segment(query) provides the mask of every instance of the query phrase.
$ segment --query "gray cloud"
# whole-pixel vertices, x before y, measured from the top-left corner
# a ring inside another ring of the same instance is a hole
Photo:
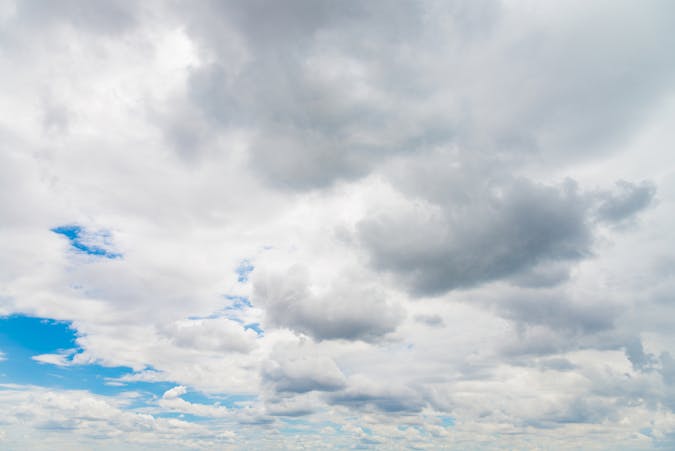
[[[430,213],[414,210],[406,214],[384,214],[366,220],[359,225],[358,234],[361,241],[370,254],[374,267],[399,274],[413,292],[421,294],[438,294],[452,289],[468,287],[519,273],[546,261],[577,260],[589,254],[591,235],[586,220],[587,202],[570,183],[561,187],[547,187],[519,180],[501,189],[485,194],[484,198],[465,206],[457,207],[451,203],[444,209]]]
[[[540,361],[541,368],[548,369],[558,371],[571,371],[577,368],[573,363],[568,360],[564,358],[551,358]]]
[[[336,286],[328,293],[317,295],[310,291],[307,271],[303,267],[295,266],[288,270],[287,274],[271,275],[266,278],[255,276],[253,303],[265,308],[267,323],[273,326],[285,327],[297,332],[307,334],[319,340],[339,339],[372,341],[379,338],[395,329],[404,315],[399,305],[386,301],[382,293],[372,288],[362,288],[351,285],[349,281],[343,281],[343,285]]]
[[[604,221],[617,223],[630,218],[638,212],[646,208],[653,200],[656,189],[652,183],[647,182],[643,182],[638,185],[633,183],[621,180],[616,183],[616,188],[615,192],[610,192],[600,195],[601,200],[597,210],[598,218]]]
[[[436,314],[419,314],[414,317],[415,321],[420,323],[425,324],[431,327],[444,327],[445,325],[443,319],[440,315]]]
[[[314,2],[298,1],[276,6],[268,2],[220,3],[207,11],[197,7],[187,15],[192,25],[190,31],[203,45],[221,56],[222,61],[194,69],[189,81],[188,98],[214,128],[238,127],[250,130],[255,135],[249,149],[250,167],[273,186],[302,190],[329,186],[336,181],[360,177],[374,169],[379,161],[392,155],[417,149],[434,142],[447,141],[453,134],[454,124],[441,115],[425,111],[424,103],[433,101],[435,89],[424,76],[426,60],[417,60],[409,48],[440,37],[426,35],[427,30],[435,29],[426,16],[434,13],[433,5],[416,2],[398,2],[396,9],[386,2]],[[497,2],[458,2],[444,13],[457,26],[452,33],[472,36],[476,30],[470,24],[495,15],[499,8]],[[169,135],[177,148],[185,148],[185,142]],[[238,42],[235,49],[224,42]],[[421,101],[417,107],[407,108]]]
[[[467,154],[483,153],[491,161],[560,165],[605,151],[645,119],[643,113],[667,87],[675,67],[667,56],[673,43],[669,25],[657,8],[635,8],[628,3],[610,11],[596,4],[585,10],[586,21],[568,23],[552,16],[546,29],[510,13],[509,9],[497,1],[432,3],[399,1],[395,9],[387,2],[286,2],[282,5],[259,1],[206,3],[186,11],[190,34],[219,61],[193,69],[187,98],[214,128],[243,127],[255,134],[249,150],[251,168],[274,186],[303,190],[329,186],[336,181],[357,178],[377,169],[382,161],[396,154],[422,151],[440,144],[456,145]],[[168,133],[183,153],[191,141]],[[634,31],[629,39],[624,30]]]
[[[660,358],[662,368],[661,369],[661,374],[664,382],[668,385],[675,385],[675,360],[669,352],[665,351],[661,353]]]
[[[570,298],[562,293],[544,293],[540,291],[532,292],[521,291],[512,295],[505,296],[500,299],[497,306],[504,316],[521,324],[546,326],[556,330],[561,330],[579,333],[594,333],[609,329],[613,326],[613,322],[619,312],[617,307],[607,302],[578,301]]]
[[[330,358],[320,356],[314,357],[305,356],[301,358],[291,359],[285,359],[279,362],[270,360],[263,368],[263,379],[272,385],[277,392],[306,393],[312,391],[335,391],[344,388],[346,379],[335,363]]]
[[[525,288],[544,288],[556,286],[569,280],[570,274],[569,264],[567,262],[553,261],[546,261],[534,266],[529,269],[517,274],[510,279],[510,282],[517,286]]]
[[[651,371],[656,360],[653,355],[645,352],[641,340],[634,338],[625,344],[625,352],[627,357],[635,370],[644,371]]]
[[[411,414],[420,412],[426,404],[426,402],[421,395],[408,387],[392,386],[384,386],[360,377],[356,377],[351,381],[349,386],[346,390],[330,395],[328,399],[331,404],[341,405],[352,408],[365,409],[375,409],[384,412],[406,414]]]
[[[672,355],[673,232],[672,89],[675,78],[673,3],[667,0],[557,3],[486,0],[447,1],[211,0],[197,2],[59,1],[0,2],[0,110],[0,185],[2,314],[23,312],[74,322],[82,352],[74,355],[72,365],[122,365],[135,371],[110,383],[170,382],[234,402],[234,409],[186,403],[183,407],[222,414],[218,422],[176,418],[168,404],[147,404],[129,387],[115,397],[32,388],[0,390],[0,440],[31,450],[34,435],[70,448],[223,448],[317,448],[379,445],[383,449],[488,446],[497,434],[508,449],[604,446],[631,449],[670,445],[675,421],[675,360]],[[81,222],[112,230],[126,258],[100,262],[72,258],[49,229],[55,225]],[[231,271],[244,257],[256,262],[249,282]],[[3,365],[12,365],[12,353],[5,350]]]

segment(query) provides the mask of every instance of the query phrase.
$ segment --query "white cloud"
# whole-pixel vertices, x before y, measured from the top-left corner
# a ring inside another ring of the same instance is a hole
[[[31,357],[32,359],[41,363],[46,363],[59,366],[67,366],[73,363],[69,357],[71,356],[71,352],[64,352],[66,353],[50,354],[44,354],[36,355]]]
[[[166,391],[162,396],[163,399],[174,399],[183,395],[187,392],[187,388],[184,386],[177,386],[173,388]]]
[[[668,1],[548,3],[517,1],[331,2],[294,0],[283,4],[255,1],[180,3],[113,1],[104,5],[71,0],[57,6],[30,1],[0,5],[0,230],[0,315],[24,314],[73,322],[78,352],[40,351],[32,358],[44,367],[94,364],[131,367],[132,373],[106,379],[115,389],[140,382],[176,385],[141,407],[127,398],[19,385],[0,389],[0,418],[6,443],[15,448],[177,449],[233,447],[265,449],[315,448],[356,444],[386,448],[452,446],[459,449],[497,441],[505,447],[589,448],[598,444],[616,449],[672,447],[675,422],[673,303],[675,188],[673,58],[673,5]],[[50,229],[71,223],[83,227],[83,242],[122,255],[114,260],[80,254]],[[207,397],[237,399],[235,406],[187,401],[187,387]],[[255,269],[240,282],[236,269],[246,259]],[[3,342],[2,366],[14,365],[12,348]]]

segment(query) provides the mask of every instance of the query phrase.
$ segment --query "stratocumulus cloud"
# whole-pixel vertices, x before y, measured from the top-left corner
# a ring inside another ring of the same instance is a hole
[[[675,388],[674,311],[675,122],[675,4],[666,0],[541,2],[494,0],[411,1],[243,0],[176,2],[0,0],[0,374],[0,448],[15,449],[527,449],[668,449],[675,446]]]

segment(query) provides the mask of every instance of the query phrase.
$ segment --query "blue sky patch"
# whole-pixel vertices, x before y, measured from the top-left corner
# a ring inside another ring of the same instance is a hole
[[[243,259],[238,266],[235,271],[238,276],[238,283],[244,283],[248,282],[250,274],[255,268],[248,259]]]
[[[264,336],[264,331],[259,323],[255,322],[257,323],[250,323],[245,325],[244,328],[246,330],[252,329],[258,336]]]
[[[225,299],[231,301],[231,304],[225,307],[224,310],[241,310],[252,307],[250,300],[246,296],[225,295]]]
[[[442,425],[447,428],[447,427],[451,427],[455,425],[455,420],[453,417],[447,416],[442,416],[440,417]]]
[[[126,382],[122,384],[110,384],[110,381],[134,373],[131,368],[121,366],[111,367],[94,364],[61,366],[37,361],[32,357],[44,354],[66,354],[65,361],[72,360],[72,356],[82,351],[77,342],[78,334],[70,322],[24,315],[11,315],[0,318],[0,349],[4,354],[4,360],[0,360],[0,383],[9,383],[35,385],[54,388],[86,390],[101,395],[115,395],[122,392],[133,391],[140,393],[139,402],[143,404],[159,397],[176,383],[168,382]]]
[[[70,241],[71,247],[77,251],[85,254],[113,259],[122,257],[122,255],[111,250],[112,245],[110,232],[106,231],[91,232],[78,225],[64,225],[50,229],[53,232],[64,236]]]
[[[7,353],[9,349],[18,347],[37,354],[55,352],[76,347],[77,332],[72,328],[70,323],[63,321],[19,315],[0,317],[0,344]]]
[[[95,393],[108,394],[112,391],[119,392],[120,388],[106,386],[106,378],[119,377],[126,373],[132,372],[130,368],[120,367],[106,367],[98,365],[74,365],[62,366],[36,361],[33,357],[44,354],[64,354],[66,361],[71,360],[73,355],[82,351],[77,344],[77,331],[68,322],[22,315],[0,316],[0,349],[4,353],[5,360],[0,361],[0,383],[10,383],[29,384],[70,389],[87,389]]]

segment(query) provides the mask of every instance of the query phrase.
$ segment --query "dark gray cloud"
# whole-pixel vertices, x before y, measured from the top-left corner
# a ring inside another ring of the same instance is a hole
[[[631,363],[634,369],[640,371],[651,371],[656,361],[655,357],[651,354],[645,352],[641,340],[636,337],[625,344],[625,352],[628,359]]]
[[[569,183],[561,187],[550,187],[519,180],[501,189],[486,193],[484,198],[470,204],[457,207],[453,204],[432,213],[414,210],[407,214],[387,213],[365,220],[359,225],[358,235],[363,245],[369,251],[374,267],[400,275],[412,292],[428,295],[439,294],[455,288],[464,288],[517,274],[547,261],[576,260],[590,254],[591,234],[586,220],[587,200],[577,192],[576,187]]]
[[[436,295],[455,289],[468,288],[496,280],[507,279],[515,285],[528,288],[544,288],[558,285],[568,280],[572,263],[592,255],[596,219],[609,224],[623,224],[630,221],[652,201],[655,191],[654,183],[643,182],[639,185],[619,180],[616,192],[581,192],[570,178],[560,185],[544,185],[498,175],[491,166],[487,166],[486,179],[472,179],[481,175],[474,166],[463,173],[446,157],[429,159],[438,166],[413,165],[402,171],[395,167],[392,173],[398,187],[414,201],[408,209],[386,210],[372,214],[358,225],[357,237],[369,254],[373,267],[398,275],[412,293],[426,295]]]
[[[238,127],[250,130],[254,136],[249,149],[250,166],[270,184],[291,189],[309,189],[328,186],[336,181],[360,177],[372,171],[379,161],[393,154],[410,151],[432,143],[447,141],[453,134],[454,125],[433,112],[425,112],[422,105],[409,110],[409,106],[420,101],[433,101],[435,88],[424,76],[424,61],[418,61],[412,48],[439,37],[426,35],[434,26],[427,15],[433,13],[432,5],[414,1],[398,2],[395,9],[387,2],[315,2],[297,1],[278,5],[268,2],[218,2],[215,8],[196,7],[187,14],[190,34],[219,57],[217,62],[194,69],[188,85],[188,99],[215,130]],[[477,31],[470,24],[493,17],[499,8],[496,2],[457,2],[445,14],[457,27],[453,33],[471,35]],[[169,134],[168,139],[185,153],[193,142]],[[231,42],[239,43],[234,50]]]
[[[570,274],[569,264],[565,262],[546,261],[516,275],[511,278],[510,282],[517,286],[525,288],[546,288],[556,286],[569,280]]]
[[[303,267],[295,266],[282,275],[272,275],[268,277],[255,277],[253,303],[265,308],[266,322],[271,326],[288,328],[296,332],[307,334],[318,340],[343,339],[373,341],[393,331],[403,318],[403,312],[400,306],[387,302],[382,293],[373,288],[355,286],[349,281],[343,281],[344,285],[334,286],[330,292],[319,295],[311,293],[307,271]]]
[[[667,445],[675,420],[675,360],[672,355],[673,259],[671,253],[674,180],[669,152],[675,58],[674,3],[667,0],[557,3],[486,0],[416,1],[247,0],[159,1],[0,1],[0,80],[3,84],[0,214],[7,226],[2,237],[3,314],[21,311],[72,320],[82,325],[82,352],[71,361],[152,368],[119,381],[168,379],[210,393],[245,394],[219,423],[164,418],[143,406],[143,421],[157,425],[138,436],[109,432],[151,447],[189,444],[209,450],[224,443],[191,441],[211,430],[251,448],[267,448],[246,438],[260,435],[268,447],[292,445],[309,448],[341,444],[439,448],[450,438],[471,447],[496,431],[518,450],[536,441],[543,448],[604,443],[638,449],[650,440]],[[126,256],[104,265],[66,259],[48,229],[80,218],[118,231]],[[29,395],[18,416],[36,423],[62,407],[76,405],[51,389],[44,408]],[[118,423],[118,408],[137,410],[131,393],[122,393],[111,410],[86,401],[103,415],[94,430]],[[24,434],[31,423],[13,425],[13,389],[2,394],[9,441]],[[257,262],[250,283],[230,271],[243,255]],[[63,419],[70,436],[91,436],[91,427]],[[224,294],[249,297],[252,303],[222,310]],[[173,443],[162,440],[181,424],[195,428]],[[295,423],[272,418],[317,415]],[[417,314],[404,323],[406,309]],[[10,351],[0,355],[11,366]]]
[[[653,200],[656,190],[654,184],[649,182],[643,182],[636,184],[626,181],[621,180],[616,183],[616,190],[613,192],[608,192],[600,195],[600,204],[597,209],[597,214],[600,220],[609,222],[618,223],[631,218],[638,212],[646,208]]]
[[[509,14],[509,8],[496,1],[457,1],[440,3],[401,1],[393,8],[389,2],[298,2],[207,2],[179,11],[189,25],[188,34],[214,55],[213,62],[194,69],[188,85],[188,101],[215,131],[240,126],[254,133],[249,152],[251,168],[274,186],[301,190],[329,186],[336,181],[357,178],[378,169],[381,162],[395,154],[424,151],[439,145],[453,145],[468,156],[480,153],[493,163],[566,164],[605,152],[645,120],[645,111],[668,86],[675,67],[667,56],[674,42],[669,24],[657,7],[634,8],[629,2],[611,10],[595,4],[584,11],[585,20],[569,22],[551,17],[547,28]],[[167,136],[185,154],[194,144],[183,132]]]

